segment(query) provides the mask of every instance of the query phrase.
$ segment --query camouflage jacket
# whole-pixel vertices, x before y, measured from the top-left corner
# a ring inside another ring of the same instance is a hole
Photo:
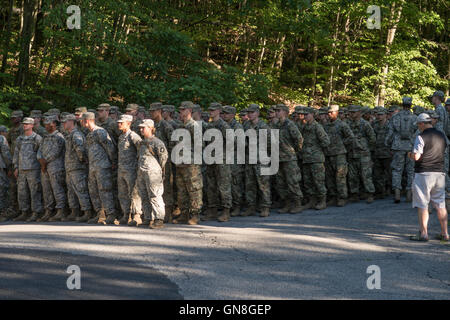
[[[49,133],[44,137],[42,141],[39,149],[37,155],[38,160],[41,159],[45,159],[47,163],[47,170],[49,173],[53,173],[65,170],[64,162],[65,150],[65,139],[63,135],[56,129],[53,133]]]
[[[132,130],[138,134],[139,135],[141,135],[139,126],[142,122],[142,120],[138,119],[137,119],[133,121],[131,125],[131,130]]]
[[[118,169],[128,171],[135,171],[137,167],[137,159],[138,153],[142,140],[142,139],[138,134],[131,130],[129,130],[125,133],[122,133],[119,138],[118,145]]]
[[[250,141],[253,146],[253,141],[246,135],[246,158],[248,159],[249,156],[257,158],[257,163],[260,164],[261,162],[259,151],[260,145],[260,140],[262,137],[259,131],[266,130],[267,136],[267,155],[270,155],[271,150],[271,144],[270,129],[266,122],[260,119],[256,124],[255,124],[249,120],[245,124],[244,128],[247,133],[249,129],[250,130],[255,130],[256,136],[256,140],[254,146],[256,146],[255,151],[256,149],[256,154],[249,154],[252,152],[252,148],[250,146]],[[248,163],[250,162],[245,162]]]
[[[441,104],[435,107],[435,111],[439,116],[439,118],[434,128],[444,133],[447,137],[450,136],[449,127],[449,119],[447,111],[444,106]]]
[[[279,162],[293,161],[297,161],[297,153],[301,152],[303,144],[303,137],[299,130],[293,121],[286,119],[285,121],[276,123],[279,130]]]
[[[109,135],[112,139],[117,146],[118,137],[122,134],[118,128],[117,122],[116,122],[110,118],[108,118],[103,122],[98,121],[97,125],[101,127],[107,131]]]
[[[117,151],[113,141],[109,135],[106,130],[100,127],[97,127],[87,135],[86,140],[88,152],[89,166],[90,170],[92,167],[93,169],[102,168],[102,169],[109,168],[113,165],[117,166]]]
[[[174,130],[173,126],[168,122],[162,119],[162,120],[158,122],[154,121],[155,129],[156,129],[155,136],[162,141],[165,145],[169,153],[170,153],[174,145],[172,141],[171,140],[172,134]]]
[[[242,124],[235,119],[233,119],[227,124],[231,127],[229,128],[232,129],[235,131],[235,136],[236,134],[236,130],[241,129],[243,134],[244,132]],[[234,164],[237,165],[238,152],[239,152],[237,145],[238,143],[238,139],[239,138],[235,137],[234,148]],[[241,151],[244,153],[244,162],[245,160],[245,148]],[[245,147],[245,143],[244,146]]]
[[[10,150],[13,155],[13,152],[14,154],[16,141],[19,136],[23,135],[23,126],[21,125],[17,126],[19,127],[14,127],[9,130],[7,134],[7,141],[10,147]]]
[[[377,158],[388,158],[392,157],[390,148],[385,145],[385,138],[387,134],[389,128],[388,125],[389,125],[387,120],[383,126],[379,121],[375,121],[373,127],[374,131],[376,135],[376,144],[374,152],[374,157]]]
[[[204,144],[202,137],[202,129],[198,123],[192,119],[189,120],[184,122],[182,126],[176,129],[185,129],[189,132],[190,136],[190,158],[189,163],[177,164],[180,166],[197,164],[194,161],[194,157],[197,152],[201,153],[196,156],[202,161],[202,152]],[[184,150],[181,149],[178,153],[177,151],[175,156],[183,158],[183,154]],[[200,146],[199,150],[196,151],[195,148],[196,146]],[[195,139],[199,139],[202,140],[195,143]],[[182,141],[182,145],[189,146],[186,144]],[[175,140],[174,145],[179,145]],[[200,135],[197,138],[196,135]],[[171,160],[174,162],[174,159]]]
[[[361,118],[358,122],[353,120],[349,121],[349,125],[356,139],[355,143],[352,147],[348,152],[350,158],[359,158],[363,155],[367,156],[368,155],[370,156],[371,149],[375,147],[376,141],[376,137],[375,133],[373,129],[367,121]]]
[[[354,144],[356,139],[352,131],[347,123],[337,118],[334,122],[328,121],[324,128],[329,137],[330,141],[330,145],[325,149],[325,156],[333,156],[347,153],[347,150],[346,146],[350,147]]]
[[[86,146],[86,139],[83,133],[75,127],[68,135],[66,140],[65,164],[66,172],[70,172],[76,170],[88,170],[88,158]]]
[[[12,164],[12,158],[7,140],[4,136],[0,135],[0,169],[10,169]]]
[[[33,130],[35,132],[39,135],[44,138],[47,134],[47,132],[45,128],[39,125],[38,127],[34,127]]]
[[[154,136],[148,139],[144,139],[141,144],[138,155],[138,168],[143,171],[153,171],[162,172],[168,159],[168,152],[164,144],[161,140]]]
[[[327,134],[322,126],[315,120],[311,123],[304,124],[303,131],[303,139],[304,139],[302,151],[302,162],[306,164],[313,163],[321,163],[325,162],[324,150],[329,146],[330,140]]]
[[[393,115],[389,122],[388,131],[386,135],[385,141],[385,145],[389,147],[393,150],[406,151],[411,151],[414,144],[414,134],[417,128],[415,123],[417,118],[413,113],[408,110],[403,110]]]
[[[23,170],[38,170],[41,168],[39,162],[37,158],[37,153],[41,144],[43,138],[37,134],[33,132],[32,135],[28,136],[23,135],[19,136],[15,142],[15,148],[13,158],[14,169]]]
[[[220,131],[222,135],[222,139],[221,144],[222,142],[223,158],[223,163],[225,163],[226,157],[226,131],[227,129],[231,129],[228,123],[222,119],[220,118],[216,121],[207,123],[207,125],[206,130],[211,129],[216,129]],[[215,138],[212,138],[211,141],[206,142],[206,146],[213,143]],[[211,155],[213,158],[215,155],[215,150],[212,150]]]

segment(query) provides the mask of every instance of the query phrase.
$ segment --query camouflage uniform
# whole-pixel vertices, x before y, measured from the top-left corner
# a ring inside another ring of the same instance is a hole
[[[439,119],[434,127],[438,130],[444,133],[448,139],[446,140],[450,139],[450,129],[449,124],[450,126],[449,116],[447,111],[443,104],[439,105],[435,107],[435,112],[439,115]],[[446,181],[446,199],[450,199],[450,177],[448,173],[449,169],[450,162],[449,157],[449,147],[447,147],[445,154],[445,159]]]
[[[18,177],[17,181],[18,189],[18,199],[20,211],[24,212],[30,210],[30,196],[31,198],[31,208],[33,212],[39,214],[43,212],[42,199],[42,193],[40,164],[37,158],[37,153],[42,141],[42,137],[33,132],[30,136],[21,135],[15,142],[15,149],[13,159],[14,169],[18,169]]]
[[[231,182],[232,204],[234,208],[239,208],[243,205],[244,195],[244,173],[245,165],[237,163],[237,147],[235,143],[235,154],[234,163],[230,166],[231,174]],[[236,132],[236,130],[243,130],[242,126],[237,120],[233,119],[229,123],[230,128]]]
[[[389,129],[389,123],[387,120],[383,126],[379,121],[375,121],[373,128],[376,135],[376,144],[373,158],[374,162],[373,180],[376,192],[383,197],[390,191],[390,186],[391,184],[389,180],[391,170],[390,170],[392,158],[390,148],[385,145],[385,139]]]
[[[330,140],[330,144],[325,150],[326,159],[325,163],[326,171],[326,184],[328,191],[328,195],[332,198],[341,199],[343,200],[348,198],[347,179],[348,170],[347,155],[347,147],[353,145],[356,139],[352,131],[346,122],[343,121],[338,118],[334,121],[329,121],[324,127],[325,130]]]
[[[9,180],[6,172],[11,169],[12,161],[12,157],[9,148],[8,142],[4,136],[0,135],[0,214],[8,207],[8,190]]]
[[[10,177],[9,182],[10,183],[9,187],[9,191],[10,207],[14,208],[17,212],[19,210],[18,199],[18,188],[17,179],[14,175]],[[23,134],[23,127],[24,126],[20,125],[16,127],[13,127],[8,131],[7,136],[7,140],[8,144],[10,147],[10,151],[11,155],[13,155],[15,150],[15,146],[17,138]],[[22,114],[22,112],[19,113]]]
[[[106,130],[111,138],[114,142],[116,145],[118,141],[118,138],[121,134],[120,130],[118,129],[117,122],[108,117],[104,122],[97,121],[97,125],[100,127],[101,127]]]
[[[113,193],[113,176],[112,167],[113,165],[117,167],[117,151],[113,141],[105,129],[100,127],[96,127],[87,135],[86,140],[88,152],[89,166],[89,180],[88,185],[92,203],[95,211],[98,213],[103,209],[108,217],[111,216],[116,216],[114,196]]]
[[[362,184],[366,193],[372,195],[375,191],[372,179],[372,164],[370,151],[372,145],[376,144],[376,136],[373,129],[367,121],[363,119],[356,121],[351,119],[349,122],[350,127],[357,140],[356,145],[352,146],[348,159],[349,163],[348,182],[350,191],[354,196],[360,193],[360,183],[362,180]]]
[[[66,182],[64,161],[65,149],[65,140],[62,134],[56,129],[52,134],[48,133],[43,139],[37,154],[37,159],[44,159],[47,163],[47,167],[46,171],[41,173],[42,188],[43,190],[44,205],[46,210],[62,209],[66,208]]]
[[[412,150],[415,141],[413,140],[416,129],[415,120],[416,122],[416,116],[408,110],[403,110],[393,115],[389,122],[388,132],[385,139],[385,145],[391,148],[393,154],[392,157],[391,167],[392,171],[392,188],[395,190],[402,190],[402,181],[403,171],[406,170],[406,175],[407,179],[406,190],[411,190],[413,177],[414,177],[414,161],[408,158],[407,154]]]
[[[142,202],[143,211],[145,220],[163,220],[165,216],[165,205],[163,199],[163,193],[164,189],[163,180],[163,168],[164,168],[168,158],[168,152],[163,142],[155,137],[151,137],[142,141],[139,151],[138,160],[137,186]]]
[[[88,211],[92,209],[88,187],[88,158],[86,146],[86,139],[82,132],[76,127],[67,136],[65,148],[66,149],[65,156],[65,166],[66,172],[67,192],[68,202],[70,209],[81,209],[83,211]]]

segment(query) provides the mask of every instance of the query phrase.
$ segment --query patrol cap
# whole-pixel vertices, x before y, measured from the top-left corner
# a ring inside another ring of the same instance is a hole
[[[400,110],[400,107],[396,105],[393,105],[389,107],[388,112],[390,113],[395,111]]]
[[[383,108],[379,108],[376,110],[376,114],[378,115],[382,115],[387,114],[387,110]]]
[[[361,107],[361,110],[362,114],[365,114],[370,112],[371,110],[368,106],[365,106]]]
[[[173,112],[175,111],[175,107],[172,105],[163,105],[162,108],[163,111],[166,112]]]
[[[81,119],[84,120],[95,120],[95,113],[91,112],[85,112],[84,114],[83,112]]]
[[[303,111],[304,106],[299,105],[295,107],[294,112],[295,113],[301,113],[302,109]]]
[[[146,109],[144,106],[139,106],[138,111],[138,112],[145,113],[146,113],[147,110]]]
[[[49,124],[53,122],[57,122],[58,120],[57,116],[55,115],[52,115],[45,117],[43,121],[43,124]]]
[[[439,115],[440,114],[438,114],[433,110],[428,110],[424,112],[427,113],[430,117],[434,119],[438,119],[440,118]]]
[[[348,112],[356,112],[361,111],[361,106],[357,105],[350,105],[348,108]]]
[[[284,104],[278,104],[275,106],[275,110],[282,110],[288,112],[289,112],[289,107]]]
[[[339,111],[339,105],[335,104],[331,104],[333,105],[329,105],[331,106],[329,107],[327,112],[332,112]]]
[[[22,121],[21,123],[24,124],[34,124],[34,119],[29,117],[25,117]]]
[[[223,107],[223,112],[229,114],[236,114],[236,108],[228,105],[227,105]]]
[[[118,114],[119,112],[119,107],[115,106],[111,106],[109,110],[109,113],[112,114]]]
[[[202,113],[202,110],[200,105],[199,104],[195,104],[193,110],[193,112],[197,112]]]
[[[59,115],[60,114],[60,110],[57,108],[54,108],[50,109],[47,111],[51,114]]]
[[[301,112],[298,113],[303,114],[308,114],[315,113],[315,110],[313,108],[309,107],[303,107],[301,111]]]
[[[328,114],[328,108],[327,107],[323,107],[319,109],[319,114]]]
[[[121,115],[117,121],[117,122],[121,123],[127,121],[127,122],[131,122],[133,121],[133,117],[132,115],[128,115],[124,114],[125,115]]]
[[[431,117],[426,113],[421,113],[417,118],[416,122],[419,123],[431,122]]]
[[[202,117],[209,117],[209,113],[207,112],[203,112],[201,113]]]
[[[68,112],[62,112],[60,116],[63,117],[67,116],[67,115],[71,113]]]
[[[260,106],[257,104],[250,104],[248,108],[247,107],[247,112],[253,112],[260,111]]]
[[[131,103],[127,105],[126,110],[127,111],[137,111],[139,109],[139,105],[134,103]]]
[[[154,121],[150,119],[144,119],[140,125],[139,123],[139,127],[154,127]]]
[[[0,132],[8,132],[8,130],[6,126],[2,125],[0,125]]]
[[[402,104],[405,105],[412,105],[412,98],[410,97],[406,97],[406,96],[402,98]]]
[[[30,117],[35,118],[42,118],[42,111],[40,110],[32,110],[30,113]]]
[[[245,109],[242,109],[239,114],[240,116],[245,115],[247,115],[248,111],[246,107]]]
[[[209,105],[208,110],[209,111],[222,110],[222,105],[220,103],[216,102],[213,102]]]
[[[87,108],[85,107],[78,107],[74,109],[76,110],[75,111],[74,114],[77,115],[82,114],[86,112],[87,112]]]
[[[73,114],[68,114],[64,116],[61,120],[62,123],[69,121],[75,121],[77,120],[75,115]]]
[[[179,107],[180,111],[182,109],[193,109],[194,107],[194,106],[193,102],[189,101],[185,101],[181,102],[181,103]],[[175,110],[171,111],[169,112],[174,112]]]
[[[450,98],[447,98],[446,102],[445,100],[445,105],[450,105]]]
[[[110,107],[111,106],[107,103],[103,103],[99,105],[98,105],[96,109],[98,111],[102,111],[104,110],[109,111]]]
[[[162,109],[162,105],[163,106],[161,102],[154,102],[150,104],[149,111],[153,111]]]
[[[435,91],[430,97],[432,97],[436,96],[442,98],[443,100],[445,96],[443,92],[444,91],[437,90],[439,91]]]
[[[23,112],[20,110],[15,110],[17,111],[13,111],[11,114],[11,118],[16,118],[23,117]]]

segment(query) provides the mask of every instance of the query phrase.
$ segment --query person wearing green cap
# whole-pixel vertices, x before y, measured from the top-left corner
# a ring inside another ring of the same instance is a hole
[[[375,198],[382,199],[389,195],[391,188],[391,182],[390,184],[392,154],[390,148],[385,145],[385,139],[389,129],[387,118],[387,112],[383,109],[379,109],[376,113],[377,121],[374,122],[373,128],[376,135],[376,143],[373,155],[374,168],[373,171],[373,180],[376,192]]]
[[[375,188],[373,184],[372,175],[372,170],[371,149],[376,143],[376,135],[369,123],[365,120],[361,118],[361,107],[357,105],[353,105],[349,107],[350,120],[349,123],[351,129],[357,140],[357,145],[354,146],[349,153],[349,165],[348,182],[351,195],[349,199],[351,202],[355,202],[359,201],[359,193],[363,190],[365,195],[367,195],[367,203],[372,203],[374,199]],[[360,188],[361,182],[362,181],[362,188]]]
[[[23,111],[17,110],[12,112],[10,119],[11,125],[7,135],[7,141],[10,147],[10,151],[12,155],[14,154],[16,141],[18,137],[24,134],[23,126],[21,123],[23,116]],[[17,190],[17,179],[14,175],[10,177],[9,199],[11,200],[10,206],[15,213],[19,211],[18,197]]]
[[[8,190],[9,182],[8,175],[10,176],[12,172],[12,157],[10,152],[8,143],[6,139],[3,135],[0,135],[0,222],[3,222],[9,219],[8,217],[9,213],[7,210],[8,208]]]
[[[116,145],[117,145],[118,137],[119,137],[121,133],[119,129],[118,130],[117,122],[115,121],[111,118],[109,116],[110,105],[106,103],[102,103],[97,107],[97,111],[96,124],[101,127],[105,129],[113,140]]]
[[[30,117],[34,119],[34,126],[33,131],[40,135],[42,137],[44,137],[47,133],[47,132],[43,126],[41,126],[42,111],[40,110],[32,110],[30,114]]]
[[[414,143],[413,139],[417,128],[416,123],[417,118],[410,110],[412,103],[412,99],[409,97],[403,97],[403,109],[394,115],[389,122],[389,128],[385,140],[385,144],[392,150],[392,160],[391,164],[392,174],[392,188],[394,191],[394,202],[399,204],[402,187],[402,181],[403,173],[406,172],[406,202],[412,202],[412,182],[414,175],[414,162],[408,158],[408,153],[412,148]]]

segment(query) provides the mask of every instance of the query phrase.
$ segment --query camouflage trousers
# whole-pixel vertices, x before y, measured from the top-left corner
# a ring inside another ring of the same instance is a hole
[[[373,184],[372,175],[372,163],[370,155],[361,155],[361,158],[349,158],[348,170],[348,182],[350,193],[355,194],[359,194],[360,190],[360,185],[362,184],[365,193],[375,193],[375,188]]]
[[[17,180],[14,175],[9,178],[9,207],[10,207],[16,210],[16,211],[19,210],[18,197],[18,185]]]
[[[67,191],[68,204],[70,209],[81,209],[83,211],[91,210],[92,208],[88,187],[88,172],[84,170],[75,170],[66,172]]]
[[[373,178],[373,182],[377,193],[381,193],[390,192],[391,166],[391,158],[374,158]]]
[[[207,191],[207,199],[209,208],[215,208],[219,207],[226,208],[232,208],[231,178],[230,165],[226,164],[213,164],[211,165],[207,165],[206,171]]]
[[[277,191],[280,197],[284,204],[287,204],[287,202],[299,202],[303,199],[303,195],[300,184],[302,178],[300,169],[296,160],[294,161],[287,161],[279,163],[279,170],[275,177],[275,183]]]
[[[348,171],[347,154],[339,154],[341,155],[327,156],[325,162],[326,176],[326,184],[328,192],[329,197],[333,198],[344,199],[348,199],[347,178]]]
[[[51,172],[47,171],[41,174],[42,189],[43,193],[44,206],[46,210],[62,209],[66,208],[67,199],[66,196],[66,178],[64,169],[56,172]]]
[[[232,201],[233,207],[239,207],[243,205],[244,191],[244,165],[232,164],[231,167],[231,185]]]
[[[260,174],[261,164],[247,164],[245,167],[245,185],[246,201],[249,206],[256,206],[257,202],[257,197],[260,196],[259,203],[261,208],[270,208],[271,204],[271,195],[270,176]]]
[[[174,182],[175,182],[172,168],[172,164],[170,160],[167,160],[167,161],[165,165],[164,180],[164,192],[163,196],[164,202],[166,206],[173,206],[175,202],[174,193]]]
[[[1,169],[0,167],[0,212],[8,207],[8,194],[9,180],[7,174],[6,169]]]
[[[115,201],[113,191],[113,174],[111,168],[96,168],[91,166],[89,169],[88,187],[91,199],[92,204],[95,211],[98,212],[103,209],[104,209],[106,215],[116,215],[115,206]]]
[[[18,197],[19,209],[22,211],[30,211],[30,198],[31,200],[31,210],[36,213],[43,213],[42,196],[41,173],[41,169],[36,169],[34,170],[19,170],[17,182],[18,190]]]
[[[203,184],[202,193],[203,209],[208,207],[207,189],[208,187],[207,181],[207,177],[206,170],[207,166],[206,164],[202,164],[201,166],[202,180]]]
[[[142,209],[145,219],[152,220],[159,219],[163,220],[165,216],[165,206],[163,198],[164,184],[161,169],[158,167],[153,170],[145,171],[138,168],[136,186],[140,197],[142,201]]]
[[[310,197],[314,196],[323,197],[327,195],[327,190],[325,184],[325,167],[324,163],[308,163],[303,165],[303,172],[304,176],[303,176],[305,191],[306,194]]]
[[[203,191],[202,193],[203,184],[203,180],[200,165],[180,165],[176,167],[176,174],[177,198],[180,209],[186,211],[190,210],[198,212],[201,210],[203,202],[202,201]]]
[[[401,151],[393,150],[393,155],[391,164],[392,174],[392,189],[402,190],[402,177],[405,169],[406,173],[406,190],[411,190],[412,186],[412,182],[414,177],[414,161],[407,157],[408,151]]]
[[[121,208],[123,214],[128,215],[134,211],[133,208],[137,208],[135,203],[139,201],[138,192],[136,187],[137,172],[134,170],[118,170],[118,174],[117,178],[118,184],[118,197]]]
[[[446,199],[450,199],[450,177],[449,173],[450,159],[449,154],[450,150],[449,146],[447,146],[445,154],[444,163],[444,169],[446,173]]]

